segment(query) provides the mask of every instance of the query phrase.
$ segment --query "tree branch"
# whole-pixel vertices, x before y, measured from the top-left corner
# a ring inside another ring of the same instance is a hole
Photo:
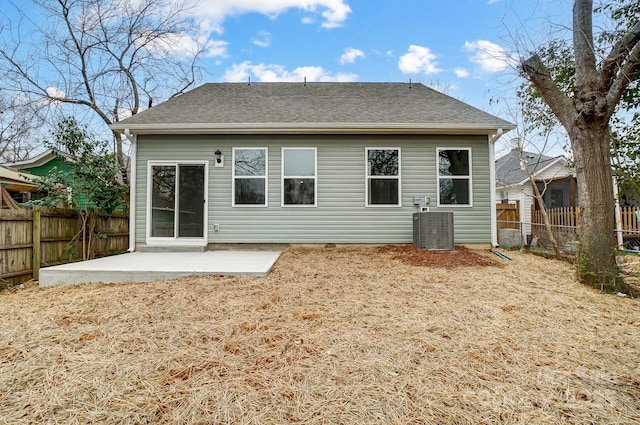
[[[86,49],[83,48],[75,33],[71,23],[70,10],[65,1],[63,0],[58,0],[58,4],[60,5],[63,18],[68,31],[69,36],[74,45],[77,54],[81,64],[81,70],[80,68],[83,84],[90,100],[90,104],[95,105],[96,103],[95,97],[90,83],[87,69],[86,54]],[[86,33],[81,31],[79,35],[83,35]]]
[[[622,67],[612,80],[606,95],[607,105],[612,115],[623,94],[631,82],[638,77],[638,72],[640,72],[640,35],[635,45],[628,55],[624,64]]]
[[[602,77],[601,77],[605,87],[609,87],[619,69],[632,50],[640,41],[640,21],[626,33],[622,36],[612,48],[608,56],[604,59],[602,69]]]
[[[522,62],[522,70],[533,84],[547,103],[562,125],[567,128],[574,119],[575,115],[575,111],[571,102],[561,91],[551,77],[548,69],[536,53],[528,59]]]
[[[587,86],[593,84],[597,77],[592,25],[593,0],[575,0],[573,8],[573,39],[574,55],[576,67],[576,82],[585,82]]]

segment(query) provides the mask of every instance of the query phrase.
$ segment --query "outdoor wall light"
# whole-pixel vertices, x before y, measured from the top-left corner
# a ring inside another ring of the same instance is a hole
[[[214,153],[215,158],[214,167],[217,168],[223,168],[224,166],[224,156],[220,150],[218,149],[216,149],[216,151]]]

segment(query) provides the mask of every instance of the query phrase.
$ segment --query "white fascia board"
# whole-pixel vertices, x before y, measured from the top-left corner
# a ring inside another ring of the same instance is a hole
[[[539,170],[536,170],[533,174],[534,180],[536,180],[536,175],[540,174],[559,162],[563,162],[563,167],[566,163],[566,160],[564,156],[558,156],[546,166]],[[528,182],[529,182],[529,178],[528,177],[522,181],[518,183],[513,185],[514,186],[518,186],[523,185]],[[566,174],[568,176],[573,174],[573,171],[569,169],[566,170],[570,172]]]
[[[46,163],[56,157],[52,150],[48,150],[32,158],[28,159],[5,164],[6,166],[16,168],[28,168],[37,167],[42,165]]]
[[[26,168],[32,168],[44,165],[45,164],[53,159],[57,156],[62,156],[68,159],[71,159],[69,155],[61,151],[57,151],[57,155],[52,148],[47,150],[32,158],[24,160],[4,164],[5,166],[19,169]]]
[[[383,134],[388,133],[399,134],[446,134],[475,135],[494,135],[498,129],[495,125],[471,124],[458,125],[444,124],[386,123],[295,123],[291,124],[271,123],[225,123],[221,124],[209,123],[175,124],[170,123],[154,124],[135,124],[117,123],[110,126],[111,130],[128,131],[133,134]]]
[[[517,189],[521,187],[523,185],[521,184],[510,184],[512,185],[497,186],[497,185],[495,186],[496,190],[506,190]],[[499,183],[498,181],[497,183]]]

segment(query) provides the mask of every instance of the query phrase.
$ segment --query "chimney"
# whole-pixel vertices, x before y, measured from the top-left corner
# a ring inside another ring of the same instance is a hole
[[[512,138],[510,142],[511,146],[511,150],[514,151],[514,150],[521,151],[522,149],[522,142],[521,138]]]

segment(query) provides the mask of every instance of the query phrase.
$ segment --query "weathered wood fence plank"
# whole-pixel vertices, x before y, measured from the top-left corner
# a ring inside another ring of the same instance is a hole
[[[547,209],[547,211],[554,234],[558,240],[574,240],[580,224],[579,208],[569,207],[562,208]],[[640,239],[640,207],[624,206],[620,206],[621,224],[620,232],[623,240],[628,241],[634,239]],[[544,229],[541,211],[532,208],[531,216],[532,232],[533,237],[546,242],[546,230]],[[612,235],[618,229],[612,229]]]
[[[33,279],[38,279],[40,267],[62,264],[81,260],[82,256],[81,226],[77,211],[73,210],[38,207],[33,210],[14,210],[0,209],[0,288],[15,285]],[[93,257],[102,257],[125,252],[129,246],[129,219],[127,213],[116,213],[110,216],[102,215],[97,216],[94,232]],[[72,242],[74,238],[79,240]]]
[[[33,240],[32,251],[32,278],[36,280],[39,279],[40,262],[40,258],[41,251],[40,247],[41,243],[41,214],[39,209],[35,209],[32,216],[33,220],[32,221],[32,235]]]

